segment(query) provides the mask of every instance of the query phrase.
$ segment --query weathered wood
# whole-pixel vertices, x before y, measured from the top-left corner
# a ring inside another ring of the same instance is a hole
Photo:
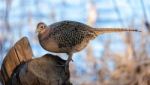
[[[28,39],[25,37],[24,37],[16,43],[9,51],[6,56],[3,62],[1,69],[1,73],[3,77],[3,79],[6,83],[7,81],[10,77],[11,77],[12,73],[14,70],[20,63],[25,62],[32,59],[32,55],[33,55]]]
[[[69,70],[68,68],[66,73],[65,74],[64,67],[60,66],[57,65],[64,65],[66,61],[64,60],[63,60],[57,56],[51,55],[52,54],[47,54],[42,57],[34,59],[22,65],[18,68],[16,70],[14,73],[15,73],[12,77],[9,83],[9,85],[71,85],[71,84],[69,80],[70,74],[69,75]]]
[[[65,67],[60,65],[64,65],[66,61],[57,56],[51,55],[52,54],[47,54],[39,58],[32,59],[32,54],[33,56],[32,50],[29,43],[28,39],[25,37],[24,37],[15,44],[10,50],[7,54],[3,62],[1,70],[1,74],[3,78],[4,82],[4,85],[71,85],[70,80],[69,66],[67,69],[67,72],[65,72],[64,68]]]

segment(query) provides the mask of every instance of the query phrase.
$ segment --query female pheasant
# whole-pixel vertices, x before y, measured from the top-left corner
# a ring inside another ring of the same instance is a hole
[[[66,66],[69,66],[69,63],[72,59],[73,53],[78,52],[85,48],[89,42],[91,40],[95,38],[99,35],[105,33],[117,32],[132,31],[141,32],[135,29],[131,29],[115,28],[94,28],[85,24],[79,22],[73,21],[61,21],[52,24],[48,26],[45,23],[41,22],[37,24],[37,29],[35,30],[39,33],[38,34],[39,41],[42,47],[46,50],[51,52],[60,53],[67,53],[69,57],[68,58],[66,62],[65,67],[66,69]]]

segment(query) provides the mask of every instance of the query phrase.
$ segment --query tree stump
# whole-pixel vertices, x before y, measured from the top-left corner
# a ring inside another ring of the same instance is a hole
[[[8,53],[5,58],[3,62],[3,64],[1,70],[2,78],[3,76],[4,85],[71,85],[70,80],[69,66],[67,69],[67,72],[65,72],[64,67],[59,65],[64,65],[66,61],[57,56],[49,54],[45,54],[45,55],[39,58],[32,59],[32,54],[33,56],[32,50],[29,43],[28,39],[25,37],[24,37],[13,46]]]
[[[23,38],[19,41],[10,49],[5,58],[3,61],[2,67],[1,70],[1,74],[3,77],[3,81],[6,82],[7,82],[17,65],[22,64],[20,63],[25,62],[32,59],[32,54],[33,56],[32,50],[29,43],[27,38],[25,37]]]

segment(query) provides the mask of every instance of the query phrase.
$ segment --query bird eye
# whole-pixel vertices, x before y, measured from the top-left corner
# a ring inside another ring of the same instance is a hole
[[[43,24],[41,27],[42,28],[44,28]]]

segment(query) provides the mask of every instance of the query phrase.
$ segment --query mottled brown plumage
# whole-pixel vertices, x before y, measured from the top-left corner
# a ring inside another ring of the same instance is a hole
[[[89,41],[93,39],[99,35],[104,33],[119,32],[130,31],[134,31],[139,32],[139,31],[135,29],[131,29],[115,28],[93,28],[85,24],[79,22],[73,21],[60,21],[62,22],[57,22],[48,26],[42,22],[38,23],[37,28],[39,41],[42,47],[46,50],[51,52],[60,53],[67,53],[69,56],[66,63],[66,66],[68,66],[70,61],[72,60],[72,57],[73,53],[80,51],[86,47],[89,42]]]

